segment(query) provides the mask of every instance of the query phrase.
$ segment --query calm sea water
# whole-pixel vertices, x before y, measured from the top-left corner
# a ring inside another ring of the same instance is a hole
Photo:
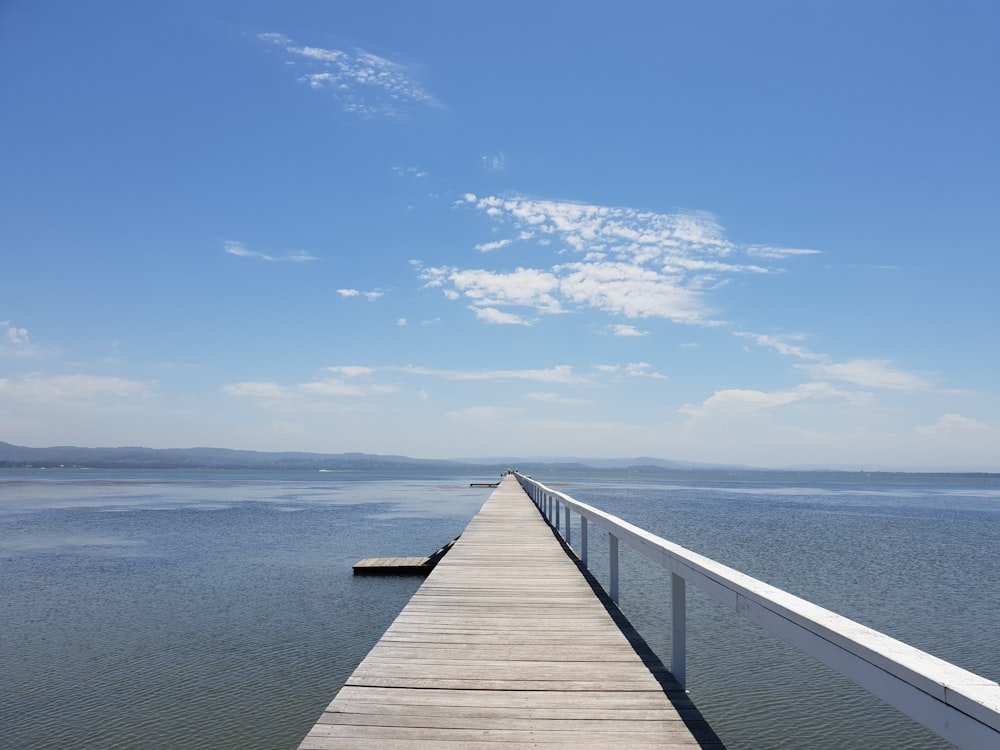
[[[0,748],[293,748],[420,583],[417,578],[353,578],[350,565],[366,556],[426,554],[460,533],[491,491],[467,487],[484,476],[408,478],[331,473],[262,473],[49,470],[0,470]],[[801,474],[655,478],[610,474],[537,478],[688,547],[993,679],[1000,677],[1000,481],[995,477]],[[827,670],[692,591],[689,595],[689,691],[730,748],[941,748],[947,745]],[[624,550],[621,605],[642,633],[664,656],[670,652],[666,577]],[[602,539],[591,541],[596,573],[602,577]]]

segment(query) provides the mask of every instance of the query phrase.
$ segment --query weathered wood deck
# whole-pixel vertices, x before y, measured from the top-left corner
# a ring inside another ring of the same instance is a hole
[[[456,539],[446,544],[427,557],[385,557],[364,559],[353,565],[353,574],[358,575],[428,575],[455,543]]]
[[[607,598],[595,590],[513,477],[504,479],[463,534],[345,684],[300,746],[300,750],[367,748],[411,750],[449,748],[497,750],[499,746],[584,749],[717,748],[723,747],[684,693]]]

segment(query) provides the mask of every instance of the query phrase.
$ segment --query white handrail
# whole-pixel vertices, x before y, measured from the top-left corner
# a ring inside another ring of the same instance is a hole
[[[966,670],[662,538],[515,472],[521,485],[553,526],[559,528],[560,505],[566,509],[563,537],[569,542],[570,509],[581,517],[581,561],[587,565],[587,528],[594,524],[608,532],[612,545],[610,595],[615,602],[618,598],[618,539],[672,572],[672,650],[671,671],[683,686],[685,681],[685,582],[693,584],[716,600],[848,678],[956,746],[968,750],[1000,748],[1000,684]]]

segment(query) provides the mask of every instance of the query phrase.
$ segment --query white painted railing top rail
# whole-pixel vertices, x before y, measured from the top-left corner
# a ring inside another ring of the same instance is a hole
[[[618,600],[618,541],[623,541],[672,572],[672,648],[671,671],[683,685],[685,680],[685,581],[746,618],[837,671],[955,745],[970,750],[1000,747],[1000,685],[881,633],[648,532],[625,521],[516,473],[523,488],[568,543],[572,545],[570,511],[579,515],[579,555],[584,565],[588,563],[587,544],[589,525],[596,525],[610,535],[610,597]]]

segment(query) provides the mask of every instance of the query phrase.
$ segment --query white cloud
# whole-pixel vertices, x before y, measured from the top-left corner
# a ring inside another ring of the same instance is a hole
[[[529,322],[517,315],[509,313],[505,313],[491,307],[479,308],[472,306],[477,318],[491,324],[502,325],[531,325]]]
[[[287,45],[292,43],[292,40],[282,34],[273,32],[259,33],[257,37],[259,40],[278,45]]]
[[[746,246],[746,252],[749,256],[777,260],[795,256],[820,254],[820,251],[809,249],[799,249],[783,248],[759,245]]]
[[[473,270],[463,271],[453,268],[442,267],[422,269],[420,275],[428,287],[441,287],[449,284],[453,287],[445,290],[446,296],[454,300],[463,295],[477,307],[519,306],[535,308],[540,312],[557,313],[562,311],[559,302],[554,295],[558,293],[559,281],[554,274],[532,269],[519,268],[512,272],[496,273],[485,270]]]
[[[805,337],[799,334],[788,336],[772,336],[742,331],[733,335],[750,340],[763,347],[773,349],[782,355],[795,357],[808,360],[824,360],[824,355],[813,353],[794,342],[802,341]]]
[[[769,392],[750,389],[728,389],[717,391],[699,406],[687,404],[681,407],[680,412],[690,417],[700,417],[708,414],[731,413],[766,410],[790,404],[807,399],[838,397],[849,395],[824,383],[807,383],[791,389]]]
[[[402,317],[401,317],[397,319],[397,326],[404,327],[408,325],[408,322],[406,318]]]
[[[23,346],[28,346],[30,343],[27,329],[23,328],[15,328],[8,325],[5,337],[8,343],[14,347]]]
[[[296,45],[293,40],[282,34],[271,32],[256,35],[259,40],[282,48],[289,60],[301,63],[310,68],[298,77],[311,88],[326,91],[336,98],[347,112],[364,116],[400,116],[413,111],[419,107],[436,107],[440,106],[433,96],[426,92],[418,82],[414,73],[409,67],[381,56],[359,50],[352,51]]]
[[[4,356],[25,359],[40,358],[52,353],[48,350],[32,342],[26,328],[13,326],[9,321],[0,321],[0,356]]]
[[[843,363],[826,363],[800,366],[814,377],[846,381],[862,387],[907,391],[922,390],[928,387],[927,382],[915,375],[895,368],[886,360],[857,359]]]
[[[30,375],[15,379],[0,379],[0,396],[8,396],[20,399],[47,402],[83,401],[101,398],[138,398],[150,395],[150,386],[146,383],[125,378],[76,374],[52,376],[42,375]]]
[[[384,292],[380,290],[361,291],[356,289],[346,288],[342,288],[335,291],[344,298],[350,298],[364,296],[369,302],[373,302],[384,296]]]
[[[251,381],[225,385],[222,390],[229,395],[236,397],[243,397],[273,399],[284,399],[293,396],[293,390],[272,382]]]
[[[652,367],[649,363],[641,362],[635,363],[628,363],[625,369],[626,374],[632,377],[646,377],[656,379],[666,379],[668,377],[651,369]]]
[[[363,366],[332,366],[327,368],[328,371],[341,374],[347,377],[358,377],[370,375],[375,372],[374,368]]]
[[[919,376],[894,367],[889,361],[880,359],[857,359],[841,363],[831,361],[826,355],[813,352],[795,342],[801,341],[804,337],[800,335],[778,337],[746,332],[736,332],[735,335],[752,341],[763,347],[773,349],[782,355],[815,362],[815,364],[801,364],[795,366],[807,372],[816,380],[835,380],[848,382],[861,387],[905,391],[923,390],[929,388],[929,383]]]
[[[667,376],[661,374],[655,371],[649,363],[643,362],[632,362],[626,364],[624,367],[618,364],[603,364],[595,366],[595,370],[599,375],[616,376],[639,377],[644,377],[656,379],[667,379]]]
[[[631,325],[617,324],[611,327],[612,335],[623,337],[642,337],[648,335],[648,332],[638,330],[638,329]]]
[[[222,390],[229,395],[241,398],[252,398],[260,400],[285,400],[303,396],[338,397],[348,397],[379,396],[398,392],[398,387],[387,384],[379,384],[349,383],[342,379],[330,378],[321,380],[291,385],[282,385],[268,381],[251,381],[225,385]],[[346,366],[326,368],[330,371],[351,378],[355,378],[375,372],[372,368]]]
[[[516,241],[532,243],[539,252],[538,266],[510,271],[485,268],[418,267],[421,279],[430,287],[440,288],[448,299],[469,298],[480,318],[491,320],[477,311],[481,308],[527,307],[545,315],[589,308],[630,318],[661,318],[687,324],[720,325],[707,294],[727,284],[736,275],[769,273],[779,269],[774,262],[814,251],[791,250],[762,246],[742,247],[725,238],[723,230],[711,215],[701,212],[658,213],[633,209],[523,197],[478,196],[468,192],[456,204],[473,208],[499,228],[510,227],[510,236],[475,245],[483,254]]]
[[[1000,438],[1000,430],[990,427],[981,421],[964,417],[958,414],[951,413],[943,415],[938,422],[932,425],[917,428],[918,435],[929,437],[953,438],[963,435],[984,436],[991,433]]]
[[[225,252],[238,257],[253,258],[270,262],[277,262],[284,261],[298,263],[309,262],[317,259],[306,251],[295,251],[283,256],[274,256],[246,248],[241,242],[233,241],[225,241],[224,246]]]
[[[573,303],[632,318],[644,318],[657,317],[684,323],[708,323],[704,316],[709,312],[698,290],[679,284],[676,276],[626,262],[589,262],[573,263],[553,267],[560,277],[558,288],[560,295]]]
[[[461,371],[463,370],[447,370],[408,366],[403,371],[412,374],[434,376],[450,380],[469,381],[514,380],[524,380],[551,383],[572,384],[587,382],[587,379],[574,373],[572,367],[568,365],[559,365],[546,369]]]
[[[514,241],[511,239],[504,239],[497,241],[484,243],[476,245],[475,249],[481,252],[490,252],[510,245]]]

